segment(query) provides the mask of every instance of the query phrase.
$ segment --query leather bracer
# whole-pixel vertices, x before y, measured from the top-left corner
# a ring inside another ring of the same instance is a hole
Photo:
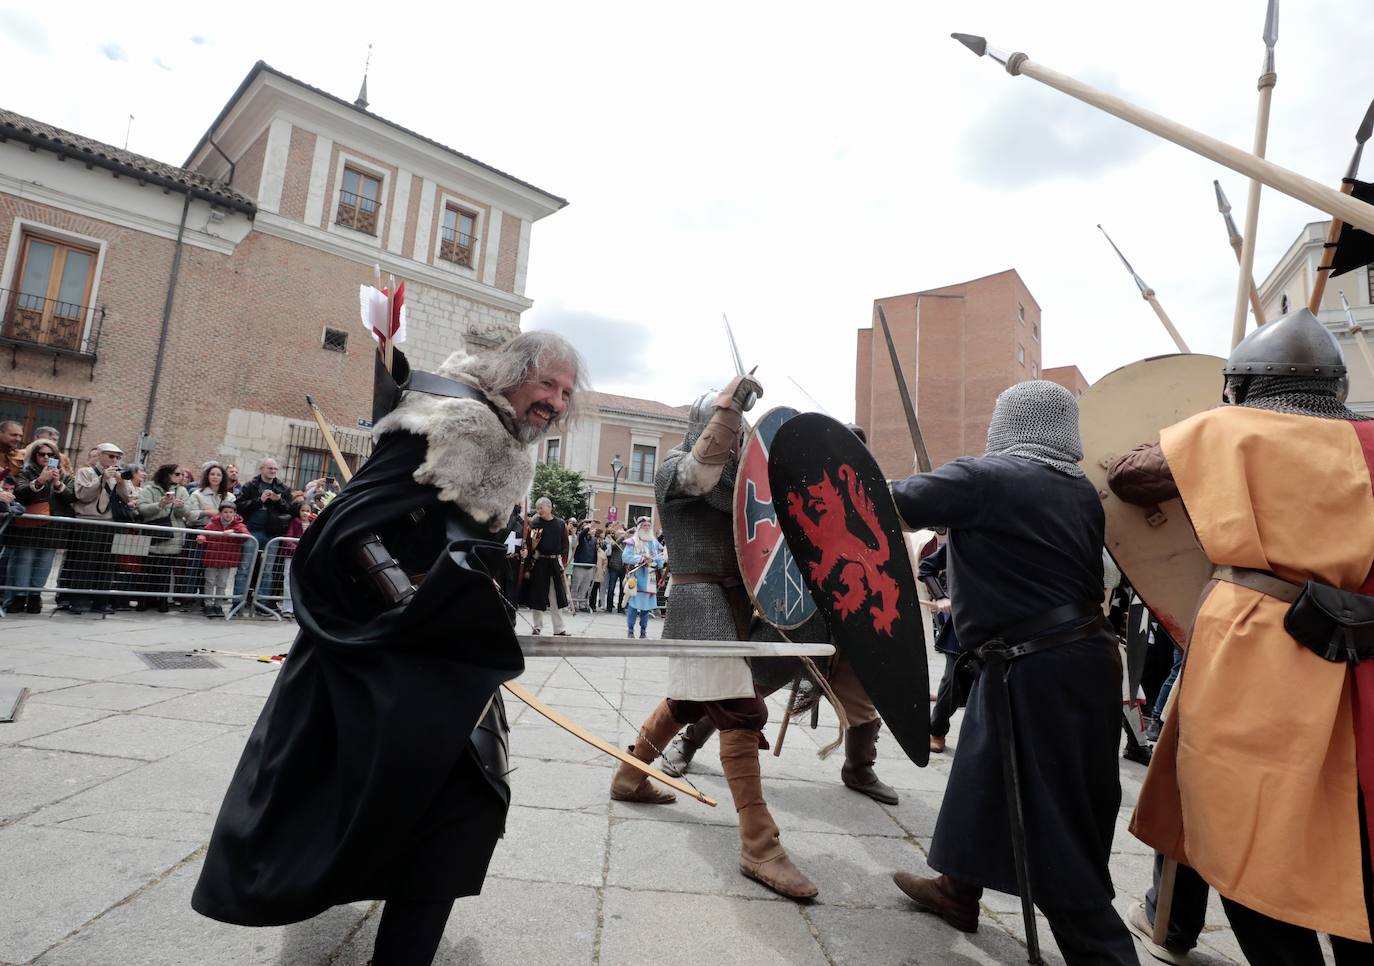
[[[734,408],[716,408],[711,418],[693,446],[691,454],[695,461],[704,466],[723,466],[738,452],[742,419],[742,413]]]
[[[373,589],[381,599],[386,610],[404,605],[416,594],[417,588],[409,576],[387,549],[377,533],[365,533],[353,545],[352,562],[362,582]]]

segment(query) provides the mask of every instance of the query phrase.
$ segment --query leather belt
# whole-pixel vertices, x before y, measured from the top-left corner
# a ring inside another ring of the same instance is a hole
[[[1302,586],[1283,579],[1267,571],[1247,568],[1220,565],[1215,567],[1212,573],[1212,579],[1223,581],[1245,587],[1292,604],[1302,591]]]
[[[1100,605],[1090,602],[1075,602],[1057,607],[1020,623],[1002,629],[981,645],[971,649],[976,657],[985,662],[989,656],[1008,661],[1084,639],[1107,625]],[[1056,630],[1071,622],[1071,626]]]

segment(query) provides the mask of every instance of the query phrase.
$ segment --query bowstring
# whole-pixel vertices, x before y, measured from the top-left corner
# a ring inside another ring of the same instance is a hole
[[[559,655],[560,661],[569,668],[596,694],[611,708],[622,722],[631,726],[637,733],[637,740],[645,740],[655,752],[658,758],[666,759],[666,752],[644,734],[642,727],[627,717],[619,707],[587,678],[565,655]],[[528,617],[521,613],[517,603],[513,601],[506,595],[499,582],[478,556],[469,554],[470,559],[476,559],[483,572],[491,579],[498,595],[515,616],[526,623],[532,632],[539,630]],[[672,777],[684,782],[699,795],[705,795],[691,780],[685,771]]]

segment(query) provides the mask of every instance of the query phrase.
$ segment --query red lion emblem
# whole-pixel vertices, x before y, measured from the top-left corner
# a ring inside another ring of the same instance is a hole
[[[851,467],[843,464],[837,472],[842,483],[846,484],[849,500],[868,529],[876,548],[871,547],[868,540],[853,533],[848,527],[846,500],[827,472],[821,481],[807,488],[805,501],[796,491],[787,493],[788,514],[801,528],[808,541],[821,551],[820,559],[808,565],[812,583],[818,587],[838,568],[843,591],[835,596],[834,605],[840,616],[847,619],[876,594],[878,602],[868,608],[876,632],[892,635],[892,627],[899,615],[896,605],[899,592],[896,581],[880,569],[890,558],[889,541],[878,522],[874,506]]]

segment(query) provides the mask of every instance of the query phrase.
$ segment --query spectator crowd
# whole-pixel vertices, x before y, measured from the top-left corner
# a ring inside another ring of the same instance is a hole
[[[55,593],[55,608],[75,614],[136,610],[199,610],[208,618],[222,618],[251,599],[254,607],[281,616],[290,617],[289,568],[296,541],[339,489],[336,479],[326,476],[294,491],[282,480],[276,459],[261,459],[252,478],[241,480],[237,465],[211,460],[198,466],[168,462],[149,470],[137,462],[125,462],[123,450],[112,442],[89,448],[79,466],[60,447],[62,433],[54,427],[38,427],[26,442],[22,423],[0,422],[0,607],[7,614],[44,612],[44,593]]]

